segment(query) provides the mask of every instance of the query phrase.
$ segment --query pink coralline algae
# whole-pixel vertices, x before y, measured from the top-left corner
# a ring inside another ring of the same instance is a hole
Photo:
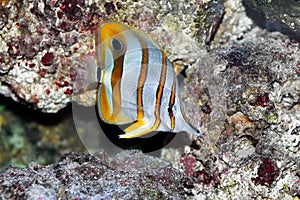
[[[64,94],[69,95],[71,95],[73,93],[71,89],[67,88],[64,93]]]
[[[54,54],[52,53],[47,53],[42,57],[41,61],[43,65],[48,66],[52,64],[54,58]]]
[[[189,176],[193,176],[194,175],[194,171],[196,166],[196,159],[193,157],[188,157],[188,155],[187,154],[183,154],[180,160],[180,163],[183,165],[185,174]]]
[[[212,165],[210,165],[202,164],[206,162],[201,162],[201,161],[197,163],[196,159],[193,154],[188,153],[184,153],[181,157],[180,159],[180,163],[186,175],[194,178],[194,183],[207,185],[211,185],[215,186],[220,183],[219,172],[218,168]],[[216,161],[215,159],[214,162]]]
[[[257,106],[266,107],[268,104],[269,98],[269,94],[267,93],[266,93],[256,96],[256,99],[251,101],[251,102],[248,103],[253,106]]]
[[[197,171],[194,176],[198,178],[198,182],[201,182],[206,185],[212,184],[210,185],[216,186],[220,183],[219,174],[219,172],[217,171],[212,172],[208,169],[204,169],[204,170]]]
[[[267,159],[265,159],[261,165],[259,167],[257,173],[258,176],[256,178],[252,178],[252,181],[257,184],[269,186],[269,188],[278,176],[279,176],[280,172],[276,165],[271,161]]]

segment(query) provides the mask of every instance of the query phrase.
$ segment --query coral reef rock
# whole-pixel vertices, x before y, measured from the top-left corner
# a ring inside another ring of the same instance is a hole
[[[292,40],[278,32],[274,32],[253,28],[248,34],[256,33],[252,39],[246,34],[244,39],[232,42],[225,46],[215,48],[206,54],[202,54],[196,64],[187,70],[188,76],[186,83],[186,92],[190,93],[186,99],[186,108],[197,125],[202,126],[201,130],[205,133],[205,137],[196,139],[188,151],[182,156],[181,165],[186,174],[195,178],[198,183],[195,195],[200,198],[205,197],[209,199],[254,199],[261,198],[288,199],[299,198],[299,180],[300,140],[299,136],[300,116],[299,98],[300,94],[300,75],[299,71],[300,55],[299,41]],[[195,107],[196,102],[199,106]]]
[[[279,31],[295,39],[300,39],[300,11],[299,13],[300,6],[300,2],[291,0],[272,0],[268,1],[262,0],[243,0],[243,4],[245,5],[247,14],[250,17],[255,21],[255,23],[261,27],[266,28],[272,31]]]
[[[186,194],[185,185],[192,182],[191,179],[176,169],[172,168],[170,164],[157,158],[145,155],[138,151],[123,151],[115,157],[112,161],[108,160],[105,154],[89,155],[77,153],[71,153],[66,155],[56,164],[46,166],[42,166],[35,163],[31,163],[25,168],[9,167],[5,172],[0,175],[0,198],[5,199],[101,199],[139,199],[142,197],[144,199],[186,199]]]

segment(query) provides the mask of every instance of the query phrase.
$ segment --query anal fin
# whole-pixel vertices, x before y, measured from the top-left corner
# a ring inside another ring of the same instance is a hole
[[[121,138],[125,138],[129,139],[130,138],[134,138],[142,136],[148,133],[152,132],[152,131],[151,127],[144,121],[142,120],[135,123],[124,130],[125,132],[126,133],[118,136]]]

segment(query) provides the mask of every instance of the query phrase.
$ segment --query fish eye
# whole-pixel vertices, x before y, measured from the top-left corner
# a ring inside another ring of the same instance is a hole
[[[111,45],[114,50],[119,53],[120,52],[123,50],[123,44],[119,39],[115,39],[115,38],[111,40]]]

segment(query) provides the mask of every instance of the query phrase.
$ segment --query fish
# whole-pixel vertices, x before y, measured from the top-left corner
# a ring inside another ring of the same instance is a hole
[[[106,123],[118,125],[130,124],[119,137],[129,139],[143,136],[149,133],[157,131],[168,132],[185,132],[194,134],[198,136],[201,135],[200,131],[191,124],[186,114],[184,105],[179,92],[179,85],[174,68],[163,49],[149,36],[133,27],[117,21],[110,20],[102,21],[97,27],[95,33],[95,42],[97,65],[98,69],[101,69],[99,85],[97,92],[97,109],[100,119]]]

